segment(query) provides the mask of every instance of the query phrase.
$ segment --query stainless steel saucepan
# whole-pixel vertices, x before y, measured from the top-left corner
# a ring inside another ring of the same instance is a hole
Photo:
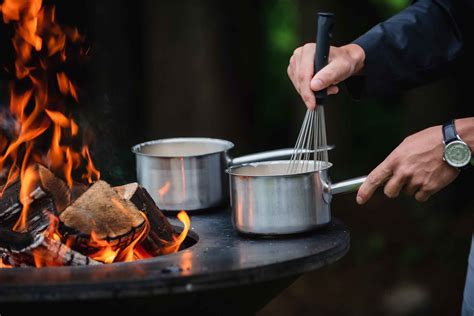
[[[161,210],[170,211],[176,211],[185,210],[190,211],[210,208],[222,205],[228,200],[229,191],[228,178],[225,172],[227,167],[258,161],[265,161],[273,159],[289,157],[293,152],[294,148],[281,149],[233,158],[229,156],[229,151],[234,147],[233,143],[226,140],[210,138],[184,137],[186,138],[172,138],[156,140],[142,143],[132,147],[132,151],[136,156],[137,180],[150,194]]]
[[[333,184],[329,178],[328,171],[332,165],[331,163],[320,162],[312,168],[309,172],[293,174],[287,174],[288,166],[291,161],[271,161],[273,162],[250,163],[237,166],[232,166],[226,170],[230,178],[230,187],[233,224],[237,231],[245,234],[269,236],[274,235],[283,235],[307,232],[328,224],[331,220],[331,211],[330,206],[333,195],[341,193],[347,193],[356,191],[367,177],[360,177]]]

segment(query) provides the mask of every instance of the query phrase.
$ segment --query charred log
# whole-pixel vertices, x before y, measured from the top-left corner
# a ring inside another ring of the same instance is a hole
[[[97,265],[101,263],[71,249],[59,241],[45,237],[42,233],[33,237],[30,233],[19,233],[10,231],[0,230],[0,255],[4,264],[10,265],[14,267],[33,266],[39,267],[44,266],[66,266],[89,265]]]
[[[71,192],[68,187],[64,181],[57,177],[48,169],[41,165],[38,165],[38,173],[40,182],[39,184],[43,190],[51,195],[56,205],[56,209],[60,212],[66,208],[71,202]]]
[[[85,184],[77,182],[74,182],[72,187],[71,194],[71,201],[75,201],[78,198],[88,190],[89,186]]]
[[[59,210],[63,209],[70,204],[71,194],[69,189],[63,180],[57,177],[48,169],[41,165],[36,165],[38,177],[35,187],[30,194],[29,206],[26,223],[26,231],[35,235],[45,230],[51,224],[50,215],[57,215]],[[12,229],[19,219],[23,206],[20,201],[20,197],[21,181],[17,179],[1,189],[2,194],[0,198],[0,228],[8,229]]]
[[[137,208],[145,213],[148,219],[150,226],[150,230],[141,245],[147,252],[154,256],[159,255],[161,251],[166,244],[174,241],[175,232],[173,228],[166,217],[161,211],[147,191],[141,186],[137,182],[115,187],[114,188],[121,197],[132,202]]]
[[[37,188],[30,193],[31,202],[28,210],[26,224],[27,222],[26,230],[33,235],[43,232],[51,223],[50,215],[57,215],[57,210],[53,198],[45,192],[39,185]],[[19,200],[20,185],[20,181],[15,181],[4,190],[2,197],[0,200],[0,228],[12,230],[20,217],[23,207]]]

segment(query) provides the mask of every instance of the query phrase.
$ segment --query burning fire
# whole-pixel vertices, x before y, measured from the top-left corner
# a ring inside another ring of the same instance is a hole
[[[188,216],[185,211],[180,211],[177,216],[179,220],[183,223],[184,227],[183,230],[178,237],[175,237],[173,242],[169,244],[165,245],[164,249],[163,250],[163,254],[167,254],[176,252],[178,251],[180,246],[186,237],[189,231],[190,227],[190,220]]]
[[[57,23],[54,7],[43,7],[42,0],[4,0],[0,7],[4,22],[13,25],[15,31],[12,41],[15,54],[15,62],[9,71],[13,76],[10,87],[10,101],[8,117],[14,121],[11,125],[15,127],[12,135],[0,135],[0,175],[5,181],[4,189],[19,177],[21,182],[20,199],[23,208],[20,216],[13,229],[20,232],[27,230],[27,215],[31,202],[30,193],[34,190],[38,177],[36,164],[45,165],[58,176],[64,179],[68,186],[72,188],[77,178],[90,184],[100,178],[100,173],[93,164],[87,144],[77,145],[81,139],[78,125],[69,113],[67,104],[71,102],[79,103],[78,90],[61,66],[73,59],[74,50],[69,49],[71,45],[83,46],[84,38],[76,28],[62,26]],[[133,242],[124,249],[117,249],[106,241],[98,239],[93,232],[91,237],[92,243],[99,250],[90,257],[105,263],[121,261],[131,261],[151,257],[138,243],[149,228],[146,228]],[[190,220],[184,211],[177,216],[184,225],[182,233],[171,243],[166,245],[163,253],[170,253],[178,250],[189,229]],[[45,233],[51,239],[60,240],[61,236],[57,229],[57,218]],[[36,267],[48,266],[50,262],[39,253],[34,255]],[[81,47],[78,52],[80,57],[87,56],[88,50]],[[6,118],[5,113],[0,112],[0,121]],[[6,267],[0,260],[0,268]]]
[[[69,43],[81,44],[85,41],[76,28],[61,27],[56,21],[55,8],[43,8],[41,0],[5,0],[0,7],[4,22],[13,24],[16,31],[12,40],[16,56],[10,90],[10,111],[19,128],[14,138],[6,142],[1,142],[0,170],[8,169],[5,183],[9,184],[19,176],[21,181],[20,200],[23,206],[22,214],[14,229],[18,231],[26,230],[26,220],[29,204],[29,195],[34,186],[36,176],[33,166],[37,163],[45,165],[56,174],[64,179],[71,189],[73,185],[73,171],[78,170],[89,183],[100,178],[100,172],[94,167],[87,144],[77,148],[71,144],[79,137],[79,127],[72,117],[67,116],[66,105],[71,97],[76,103],[78,99],[76,88],[64,71],[58,71],[60,65],[65,64],[69,57],[67,47]],[[44,149],[45,144],[49,144],[48,148]]]
[[[91,246],[100,250],[90,255],[91,258],[105,263],[122,262],[128,262],[153,257],[142,248],[138,245],[144,235],[149,231],[147,226],[133,242],[124,249],[118,249],[111,243],[96,237],[95,233],[92,233],[92,239],[93,241]],[[177,252],[189,232],[190,226],[190,220],[188,215],[184,211],[180,211],[177,216],[184,226],[182,232],[176,237],[174,237],[172,242],[163,241],[164,245],[161,251],[162,256],[163,255]],[[146,226],[150,225],[145,215],[142,212],[142,216],[146,219]]]

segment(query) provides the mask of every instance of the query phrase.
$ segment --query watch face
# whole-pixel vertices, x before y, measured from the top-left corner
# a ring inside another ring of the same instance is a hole
[[[457,167],[462,167],[466,165],[470,162],[471,158],[471,151],[468,145],[461,141],[456,140],[446,145],[445,150],[444,156],[446,161],[452,166]]]

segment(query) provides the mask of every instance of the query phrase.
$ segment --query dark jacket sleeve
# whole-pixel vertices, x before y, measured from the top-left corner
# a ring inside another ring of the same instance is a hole
[[[418,86],[440,78],[448,72],[450,66],[461,54],[463,50],[463,42],[466,36],[463,32],[467,27],[468,19],[473,20],[472,11],[472,1],[462,0],[420,0],[415,2],[400,13],[377,25],[354,41],[364,49],[366,58],[362,76],[355,76],[346,80],[346,85],[353,97],[357,99],[364,96],[387,95]]]

